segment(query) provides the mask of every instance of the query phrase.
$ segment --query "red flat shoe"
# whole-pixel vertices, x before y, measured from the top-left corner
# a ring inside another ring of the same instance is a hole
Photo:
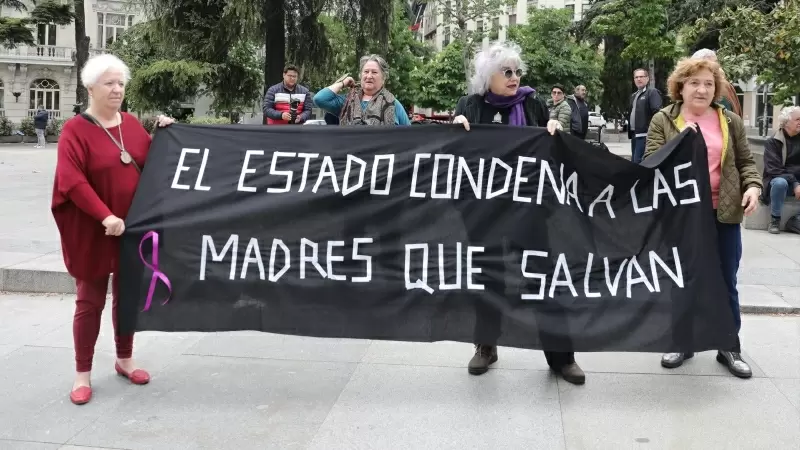
[[[144,370],[140,369],[136,369],[129,373],[125,372],[119,365],[118,363],[115,363],[115,369],[118,375],[122,376],[126,378],[134,384],[139,385],[143,385],[149,383],[150,379],[149,373]]]
[[[70,398],[71,402],[77,405],[82,405],[88,403],[91,399],[92,395],[92,391],[91,387],[86,386],[82,386],[75,390],[70,393]]]

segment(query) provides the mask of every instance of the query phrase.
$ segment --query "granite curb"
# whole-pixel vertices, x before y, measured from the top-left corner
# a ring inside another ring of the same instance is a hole
[[[0,292],[29,293],[68,294],[76,294],[75,280],[66,272],[60,271],[34,270],[28,269],[0,268]],[[741,304],[741,313],[746,314],[760,315],[781,314],[796,315],[800,314],[800,306],[784,305],[755,305]]]

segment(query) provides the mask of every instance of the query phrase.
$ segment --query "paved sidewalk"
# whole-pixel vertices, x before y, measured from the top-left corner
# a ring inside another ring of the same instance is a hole
[[[465,366],[472,354],[471,345],[452,343],[423,344],[396,342],[306,338],[257,333],[138,333],[136,339],[136,358],[154,377],[148,386],[133,386],[113,373],[113,335],[107,311],[96,351],[93,384],[95,393],[92,403],[78,407],[67,400],[73,374],[72,327],[73,295],[0,295],[0,385],[5,387],[0,415],[0,450],[107,448],[124,449],[311,449],[318,450],[386,449],[687,450],[732,449],[797,450],[800,439],[800,317],[745,316],[742,332],[745,359],[753,365],[754,377],[748,380],[736,379],[714,360],[714,352],[703,352],[674,371],[660,368],[658,354],[621,353],[577,354],[577,360],[587,372],[587,385],[572,386],[548,373],[542,352],[501,348],[496,367],[480,377],[468,375]]]
[[[29,146],[6,146],[0,146],[0,184],[3,194],[0,198],[0,240],[0,291],[56,293],[75,293],[74,282],[64,268],[57,230],[49,209],[56,155],[54,144],[47,149],[37,150]],[[739,276],[741,300],[744,312],[759,312],[800,313],[800,236],[786,233],[776,236],[763,231],[743,230],[744,242],[744,255]],[[630,150],[626,143],[609,143],[609,148],[617,154],[624,155]]]

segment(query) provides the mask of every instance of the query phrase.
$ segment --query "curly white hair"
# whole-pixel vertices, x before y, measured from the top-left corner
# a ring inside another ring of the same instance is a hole
[[[793,114],[800,112],[800,106],[790,106],[782,109],[779,116],[779,125],[782,129],[790,119]]]
[[[478,51],[474,57],[473,66],[473,74],[469,82],[469,90],[471,94],[478,94],[483,95],[488,91],[490,82],[492,76],[504,67],[514,68],[518,68],[525,72],[526,66],[521,57],[521,48],[516,44],[512,42],[494,42],[487,49]]]

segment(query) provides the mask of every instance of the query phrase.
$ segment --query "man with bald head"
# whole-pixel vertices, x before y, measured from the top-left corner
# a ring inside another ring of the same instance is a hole
[[[588,131],[588,125],[589,109],[586,100],[587,91],[586,87],[582,85],[578,85],[574,90],[574,94],[567,97],[567,101],[571,108],[570,133],[575,136],[581,139],[585,139]]]

